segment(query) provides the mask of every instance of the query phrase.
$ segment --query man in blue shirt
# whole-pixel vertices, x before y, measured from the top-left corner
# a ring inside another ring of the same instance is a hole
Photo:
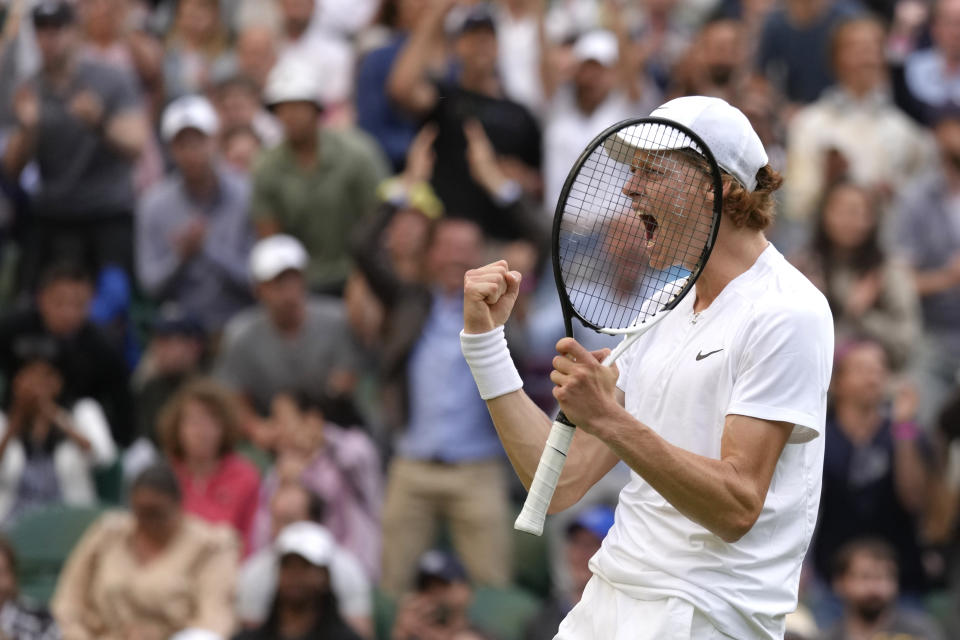
[[[161,129],[162,136],[169,145],[177,170],[144,195],[138,204],[136,223],[137,272],[143,289],[158,300],[176,302],[183,311],[199,318],[207,331],[219,332],[234,314],[252,303],[247,268],[247,258],[253,242],[253,232],[247,216],[250,190],[247,181],[219,166],[215,160],[215,138],[218,128],[218,117],[207,100],[198,96],[186,96],[173,102],[165,111]]]
[[[502,449],[486,408],[475,392],[470,370],[460,354],[459,335],[462,324],[463,295],[462,284],[465,271],[484,260],[484,235],[475,223],[461,219],[431,219],[428,245],[422,255],[418,277],[412,282],[399,276],[383,245],[394,216],[399,210],[416,211],[416,204],[400,202],[385,204],[354,246],[354,260],[385,310],[384,330],[378,346],[385,418],[395,434],[395,455],[389,470],[383,517],[384,546],[381,588],[395,596],[412,587],[417,559],[434,544],[439,520],[447,521],[458,556],[462,558],[473,584],[505,585],[509,580],[509,507]],[[432,166],[428,158],[432,135],[424,132],[413,143],[406,173],[398,182],[410,185],[428,179]],[[412,174],[425,167],[422,176]]]

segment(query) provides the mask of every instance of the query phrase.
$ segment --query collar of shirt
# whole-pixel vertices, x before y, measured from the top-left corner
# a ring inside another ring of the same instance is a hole
[[[845,113],[852,111],[867,111],[875,113],[888,109],[892,103],[889,90],[885,87],[879,87],[858,98],[842,87],[838,85],[825,90],[822,99],[825,104],[838,112]]]

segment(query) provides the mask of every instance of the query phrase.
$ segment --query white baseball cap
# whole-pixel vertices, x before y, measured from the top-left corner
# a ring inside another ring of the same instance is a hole
[[[655,109],[649,116],[669,120],[685,126],[698,135],[709,148],[720,168],[734,177],[749,191],[756,189],[756,173],[768,163],[768,157],[760,140],[746,116],[739,110],[720,98],[701,96],[687,96],[671,100]],[[625,128],[616,134],[616,139],[604,140],[604,146],[609,156],[619,163],[632,164],[636,150],[664,150],[690,148],[702,153],[689,139],[678,130],[659,124],[645,123]]]
[[[192,128],[200,131],[208,136],[216,135],[219,128],[219,119],[213,107],[207,99],[198,95],[188,95],[179,98],[170,103],[163,112],[161,124],[161,135],[164,141],[169,142],[173,140],[176,135],[185,129]]]
[[[318,73],[318,69],[297,58],[285,57],[273,67],[266,79],[263,95],[264,102],[268,109],[285,102],[311,102],[319,109],[323,109],[323,105],[320,100],[321,88]]]
[[[168,640],[224,640],[223,636],[212,631],[196,628],[188,628],[180,631],[171,636]]]
[[[284,272],[290,270],[303,271],[309,262],[309,256],[301,243],[295,238],[289,235],[281,234],[267,237],[256,243],[251,252],[249,263],[250,273],[255,282],[260,283],[272,280]]]
[[[594,61],[606,67],[612,67],[617,63],[619,55],[619,44],[617,38],[612,32],[605,30],[595,30],[584,34],[577,39],[572,50],[573,59],[578,63],[589,61]]]
[[[278,557],[282,557],[291,554],[300,556],[315,566],[322,567],[329,566],[337,547],[335,540],[329,530],[318,524],[307,521],[293,523],[283,528],[277,537],[273,547]]]

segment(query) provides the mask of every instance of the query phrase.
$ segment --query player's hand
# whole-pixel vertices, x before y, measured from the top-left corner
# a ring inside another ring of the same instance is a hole
[[[519,294],[521,275],[518,271],[509,271],[506,260],[500,260],[480,268],[467,271],[464,277],[464,331],[469,334],[484,333],[504,324],[508,319]]]
[[[589,433],[597,435],[592,426],[598,419],[623,410],[616,398],[616,382],[620,373],[615,365],[609,367],[601,365],[603,360],[611,351],[608,349],[591,352],[572,338],[562,338],[556,346],[559,355],[553,359],[553,370],[549,377],[555,385],[553,393],[565,415],[576,425]]]

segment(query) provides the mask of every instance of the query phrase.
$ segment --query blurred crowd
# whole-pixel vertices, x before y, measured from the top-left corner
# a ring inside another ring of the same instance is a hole
[[[264,639],[547,640],[581,594],[629,470],[618,466],[570,512],[552,517],[543,542],[511,532],[523,496],[459,349],[464,271],[502,257],[525,276],[508,337],[527,392],[545,411],[554,411],[548,372],[563,325],[549,264],[549,226],[569,169],[593,137],[620,119],[646,114],[669,97],[698,94],[722,97],[746,112],[785,181],[771,240],[828,297],[837,332],[820,520],[801,580],[801,607],[788,619],[788,636],[801,639],[960,638],[960,0],[240,0],[0,0],[0,529],[0,638],[154,640]],[[578,329],[575,336],[592,347],[609,345],[605,337]]]

